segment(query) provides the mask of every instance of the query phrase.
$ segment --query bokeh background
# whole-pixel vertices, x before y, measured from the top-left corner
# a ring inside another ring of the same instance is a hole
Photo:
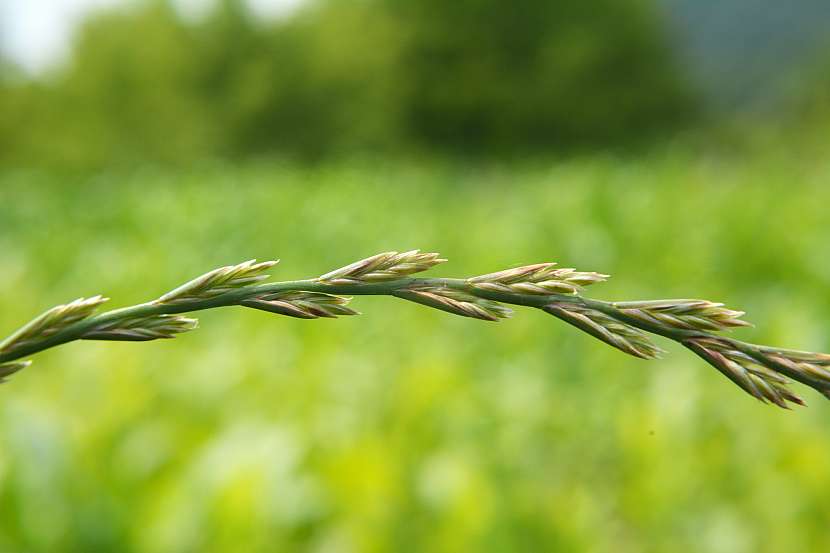
[[[274,278],[310,277],[382,250],[420,248],[450,257],[434,274],[461,277],[544,260],[614,275],[589,293],[604,299],[708,298],[747,310],[756,328],[735,331],[739,338],[800,349],[830,351],[830,155],[830,5],[823,0],[697,2],[693,0],[216,0],[1,0],[0,10],[0,327],[4,335],[45,309],[83,295],[106,294],[116,306],[146,301],[209,269],[247,259],[282,258]],[[521,551],[772,553],[830,551],[830,403],[803,389],[810,407],[787,413],[755,402],[698,359],[667,342],[668,357],[651,363],[629,358],[538,311],[522,310],[510,321],[489,325],[385,298],[357,298],[362,317],[304,322],[239,308],[203,312],[199,331],[156,344],[79,342],[37,355],[33,365],[0,388],[0,552]]]

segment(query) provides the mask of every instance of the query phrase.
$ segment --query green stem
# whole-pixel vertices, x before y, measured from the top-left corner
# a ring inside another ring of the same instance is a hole
[[[588,299],[577,295],[537,295],[499,292],[481,289],[471,285],[464,279],[440,278],[403,278],[395,280],[375,283],[347,284],[329,284],[313,279],[279,282],[244,287],[209,299],[170,304],[150,302],[104,312],[70,325],[58,332],[35,343],[28,344],[0,353],[0,363],[17,360],[35,353],[77,340],[94,328],[107,323],[111,323],[142,316],[186,313],[228,306],[237,306],[243,300],[269,293],[297,291],[320,292],[341,295],[395,295],[396,291],[417,288],[447,288],[462,291],[480,298],[511,304],[538,308],[555,301],[580,304],[603,312],[616,319],[646,331],[678,341],[691,337],[714,336],[706,332],[675,329],[653,325],[624,315],[609,302]]]
[[[435,278],[404,278],[386,282],[355,284],[329,284],[313,279],[279,282],[245,287],[208,299],[173,304],[150,302],[104,312],[70,325],[58,332],[35,343],[28,344],[0,353],[0,363],[17,360],[50,348],[80,339],[90,330],[106,323],[112,323],[137,317],[164,314],[178,314],[237,305],[243,300],[269,293],[297,291],[320,292],[341,295],[392,295],[402,289],[425,287],[449,288],[464,291],[483,298],[519,305],[539,307],[551,301],[552,297],[488,292],[479,290],[471,286],[463,279]],[[575,301],[571,296],[555,296],[556,301]]]
[[[820,390],[826,390],[825,384],[820,379],[800,373],[781,363],[773,363],[760,347],[702,330],[690,330],[661,325],[628,315],[613,303],[574,295],[553,294],[543,295],[488,290],[472,285],[466,279],[408,277],[383,282],[332,284],[315,279],[298,280],[245,286],[208,299],[199,299],[178,303],[150,302],[113,310],[89,317],[68,326],[52,335],[35,342],[23,344],[0,353],[0,364],[20,359],[50,348],[81,339],[96,327],[116,324],[130,319],[155,315],[171,315],[238,305],[245,300],[269,294],[284,292],[320,292],[338,295],[404,296],[403,291],[417,289],[451,289],[484,299],[508,304],[541,308],[553,303],[568,303],[598,311],[618,321],[652,334],[660,335],[694,349],[695,339],[715,339],[792,378]]]
[[[787,376],[812,387],[830,398],[830,355],[769,348],[732,339],[715,333],[744,323],[736,318],[743,314],[704,300],[663,300],[655,302],[610,302],[586,298],[576,293],[582,287],[606,279],[604,274],[553,268],[552,262],[529,265],[467,279],[409,277],[444,261],[437,253],[412,252],[384,252],[337,269],[315,279],[256,284],[268,276],[261,274],[277,261],[247,261],[238,265],[222,267],[201,275],[153,301],[89,316],[103,300],[98,296],[55,307],[29,322],[0,344],[0,381],[28,364],[8,363],[75,340],[107,339],[144,340],[169,337],[192,328],[196,321],[167,316],[229,306],[246,306],[303,318],[353,314],[342,296],[359,295],[394,296],[463,316],[494,321],[510,313],[499,303],[540,308],[612,346],[634,356],[651,359],[661,352],[644,333],[659,335],[679,343],[695,352],[754,397],[786,408],[786,402],[803,403],[784,386]]]

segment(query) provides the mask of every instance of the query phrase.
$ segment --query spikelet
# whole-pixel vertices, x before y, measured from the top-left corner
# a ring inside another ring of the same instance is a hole
[[[660,348],[653,344],[646,333],[630,325],[624,323],[600,311],[577,304],[564,302],[555,302],[542,306],[543,310],[580,329],[606,343],[628,354],[645,359],[653,359],[659,357],[662,352]]]
[[[323,283],[334,285],[360,284],[382,282],[399,279],[415,273],[426,271],[436,265],[445,262],[438,253],[422,253],[418,249],[400,253],[394,251],[381,253],[353,263],[320,276],[318,280]]]
[[[83,334],[81,339],[92,340],[137,341],[148,341],[158,339],[170,339],[181,333],[196,329],[198,325],[198,320],[177,315],[157,314],[116,320],[102,324]]]
[[[758,351],[756,355],[762,359],[767,366],[815,389],[830,399],[830,355],[822,353],[807,352],[762,346],[753,346]]]
[[[16,362],[12,362],[0,364],[0,383],[6,382],[9,376],[21,370],[26,368],[31,365],[31,361],[20,361]]]
[[[773,368],[764,360],[760,360],[742,351],[737,350],[731,342],[713,337],[690,338],[681,343],[714,367],[747,393],[764,403],[772,403],[782,408],[789,409],[788,402],[799,405],[804,405],[804,401],[792,392],[788,387],[792,382]],[[830,385],[830,380],[825,381]]]
[[[592,272],[581,272],[571,268],[555,268],[556,263],[540,263],[487,274],[467,279],[469,284],[479,289],[504,293],[534,294],[539,295],[562,294],[572,295],[577,294],[582,287],[607,280],[608,275]]]
[[[161,304],[179,304],[208,299],[215,297],[236,289],[255,284],[269,277],[262,273],[278,263],[278,261],[266,261],[258,263],[254,260],[249,260],[240,264],[218,268],[192,280],[158,298],[154,303]]]
[[[623,302],[615,302],[611,304],[625,315],[656,326],[667,326],[680,329],[691,330],[720,331],[743,326],[752,326],[747,322],[740,319],[744,312],[725,308],[724,304],[695,299],[674,299],[666,300]]]
[[[511,316],[513,311],[497,302],[480,298],[467,293],[447,288],[428,288],[424,288],[396,291],[394,295],[401,298],[457,315],[494,322]]]
[[[269,312],[302,319],[333,318],[340,316],[356,315],[360,314],[346,306],[352,298],[316,292],[295,291],[266,294],[258,297],[242,300],[239,305]]]
[[[92,315],[97,308],[109,299],[98,295],[88,298],[79,298],[67,304],[55,306],[26,324],[0,343],[0,352],[10,352],[48,337],[62,330],[68,326]]]

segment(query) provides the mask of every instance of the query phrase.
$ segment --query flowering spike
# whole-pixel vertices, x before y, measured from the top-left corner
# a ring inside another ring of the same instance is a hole
[[[627,302],[604,302],[579,296],[583,287],[607,279],[607,275],[558,267],[553,263],[539,263],[464,279],[411,277],[444,261],[438,254],[415,251],[380,253],[328,273],[316,279],[257,285],[276,261],[258,263],[253,260],[208,272],[151,302],[95,315],[94,310],[107,299],[100,296],[78,300],[50,309],[0,343],[0,381],[29,365],[24,356],[78,339],[142,341],[169,338],[197,327],[197,320],[180,315],[187,311],[237,305],[304,319],[329,318],[358,314],[347,306],[350,298],[324,292],[336,291],[364,295],[390,295],[464,317],[495,322],[512,314],[507,304],[537,307],[630,355],[647,359],[658,357],[661,351],[649,338],[648,333],[660,335],[686,346],[756,399],[785,408],[804,401],[788,389],[792,381],[800,382],[830,398],[830,354],[790,350],[745,343],[715,333],[748,324],[740,318],[745,314],[708,300],[685,299]]]

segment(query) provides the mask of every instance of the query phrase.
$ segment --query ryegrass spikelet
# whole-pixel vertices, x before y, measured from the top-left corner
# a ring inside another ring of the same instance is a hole
[[[761,361],[742,351],[737,350],[732,343],[726,340],[708,337],[687,339],[681,343],[714,367],[747,393],[763,402],[770,402],[783,408],[789,408],[788,402],[799,405],[804,405],[804,401],[787,388],[791,381],[779,373],[771,369]]]
[[[600,311],[576,304],[564,302],[555,302],[542,306],[543,310],[578,328],[612,346],[628,354],[645,359],[657,358],[663,352],[660,348],[653,344],[646,333],[641,330],[620,321]]]
[[[830,399],[830,354],[806,352],[752,345],[756,352],[755,357],[763,362],[768,366],[802,383],[812,387]]]
[[[317,278],[321,282],[336,285],[348,284],[382,282],[396,280],[411,274],[425,271],[438,264],[446,262],[438,253],[422,253],[418,249],[405,252],[384,252],[353,263],[325,274]]]
[[[227,266],[216,269],[198,277],[165,294],[156,300],[156,303],[165,304],[178,304],[212,298],[239,288],[255,284],[269,277],[262,273],[277,264],[279,260],[259,262],[253,259],[236,265]]]
[[[8,363],[0,364],[0,383],[5,382],[9,376],[31,365],[31,361],[18,361]]]
[[[494,322],[511,316],[513,311],[497,302],[477,297],[471,294],[447,288],[421,288],[397,291],[394,295],[407,300],[454,314],[467,317]]]
[[[53,307],[28,323],[0,343],[0,352],[10,352],[50,336],[71,325],[88,317],[103,303],[109,299],[99,295],[88,298],[79,298],[69,303]]]
[[[139,316],[133,318],[121,319],[105,322],[82,335],[81,339],[92,340],[143,341],[172,338],[181,333],[196,329],[199,320],[178,315],[156,314],[157,315]]]
[[[571,268],[555,268],[556,263],[539,263],[473,277],[467,280],[471,285],[480,289],[498,292],[545,295],[556,294],[577,294],[582,287],[606,280],[608,275],[592,272],[581,272]]]
[[[725,308],[724,304],[695,299],[674,299],[668,300],[621,302],[613,302],[613,306],[618,309],[624,314],[650,324],[661,326],[665,325],[680,329],[718,331],[725,330],[736,327],[751,326],[748,322],[740,319],[744,312]]]
[[[359,313],[346,306],[353,298],[317,292],[296,291],[267,294],[257,297],[243,300],[239,303],[243,306],[302,319],[333,318],[340,316],[358,315]]]

